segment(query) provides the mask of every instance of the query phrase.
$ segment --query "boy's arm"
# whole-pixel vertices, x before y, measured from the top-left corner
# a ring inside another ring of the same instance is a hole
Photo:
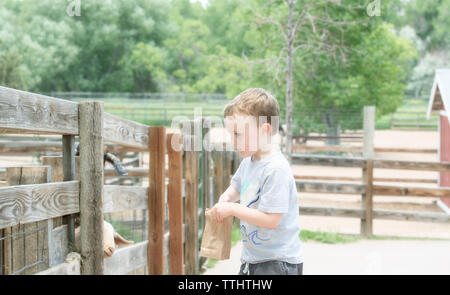
[[[236,203],[225,202],[221,202],[216,204],[213,208],[211,212],[217,223],[222,223],[224,218],[232,215],[244,221],[253,225],[271,229],[277,228],[281,220],[283,213],[269,213],[260,211],[256,209],[246,207],[246,206]]]
[[[219,201],[220,202],[234,202],[239,201],[240,197],[240,193],[230,185],[224,193],[220,196]]]

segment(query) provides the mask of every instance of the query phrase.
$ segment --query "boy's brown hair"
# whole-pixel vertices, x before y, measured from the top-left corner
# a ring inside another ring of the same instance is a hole
[[[239,113],[256,117],[258,125],[259,123],[259,117],[262,116],[266,117],[267,122],[272,126],[272,116],[276,116],[279,124],[280,109],[277,101],[274,96],[264,89],[260,88],[249,88],[238,95],[225,106],[224,113],[224,117],[231,116],[237,113]],[[278,133],[278,128],[271,128],[272,135]]]

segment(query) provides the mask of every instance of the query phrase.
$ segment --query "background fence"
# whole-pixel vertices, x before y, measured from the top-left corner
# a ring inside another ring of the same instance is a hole
[[[373,197],[377,195],[382,196],[450,198],[450,188],[434,188],[399,185],[379,185],[374,181],[384,181],[388,179],[374,179],[373,174],[374,169],[400,169],[426,171],[450,171],[450,163],[403,161],[363,158],[352,158],[329,156],[293,155],[292,160],[293,164],[332,167],[362,168],[362,179],[345,179],[345,177],[329,177],[325,179],[318,177],[311,178],[299,176],[295,181],[299,192],[334,194],[361,195],[361,209],[344,208],[300,206],[300,215],[312,215],[346,217],[355,217],[361,219],[361,235],[369,236],[373,234],[373,219],[402,220],[430,222],[450,222],[450,215],[445,213],[436,213],[373,209]],[[405,179],[390,178],[391,182],[404,182]]]

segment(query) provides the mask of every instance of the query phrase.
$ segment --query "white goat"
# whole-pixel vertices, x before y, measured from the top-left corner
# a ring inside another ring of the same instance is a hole
[[[135,241],[129,241],[125,239],[116,232],[113,227],[110,223],[104,220],[103,223],[103,246],[104,258],[111,257],[114,253],[116,246],[118,247],[133,244]],[[75,245],[76,251],[81,252],[81,245],[80,228],[79,226],[75,228]]]

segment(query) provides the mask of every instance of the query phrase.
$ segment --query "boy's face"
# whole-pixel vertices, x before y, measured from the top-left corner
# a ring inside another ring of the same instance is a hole
[[[260,126],[257,123],[258,118],[249,115],[241,114],[235,114],[232,116],[225,117],[225,127],[232,137],[234,149],[240,153],[241,157],[245,158],[254,154],[258,151],[264,148],[267,144],[268,136],[270,139],[270,124],[265,123]]]

